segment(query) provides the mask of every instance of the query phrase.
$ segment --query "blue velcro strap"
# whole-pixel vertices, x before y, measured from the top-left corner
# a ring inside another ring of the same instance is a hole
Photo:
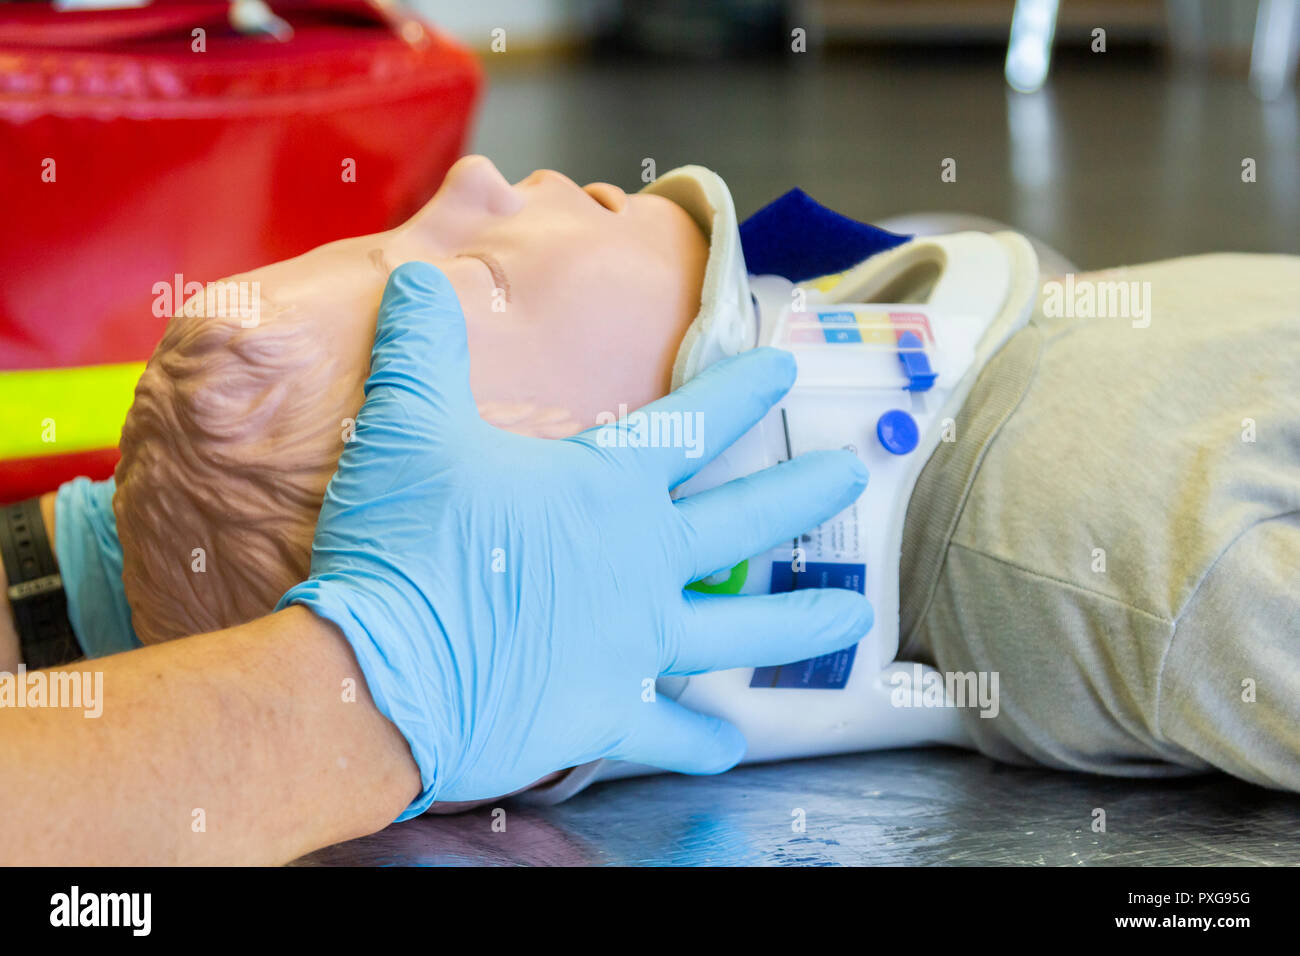
[[[906,242],[910,236],[896,234],[845,217],[819,204],[799,188],[794,188],[759,210],[741,224],[740,233],[747,269],[753,275],[778,275],[795,282],[847,270],[871,256]]]

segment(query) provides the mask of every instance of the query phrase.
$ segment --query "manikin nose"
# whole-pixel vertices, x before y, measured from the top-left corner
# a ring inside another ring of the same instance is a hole
[[[458,160],[449,170],[443,187],[456,201],[498,215],[509,215],[517,212],[523,203],[523,198],[486,156],[472,155]]]

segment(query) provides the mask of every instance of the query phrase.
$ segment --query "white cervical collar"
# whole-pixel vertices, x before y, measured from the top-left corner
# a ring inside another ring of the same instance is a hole
[[[913,240],[869,258],[839,276],[797,286],[780,277],[747,275],[733,202],[722,178],[701,166],[674,169],[642,191],[671,198],[691,215],[710,240],[700,311],[684,337],[674,367],[674,389],[717,360],[763,344],[792,343],[792,330],[826,336],[826,345],[792,345],[801,362],[796,386],[771,414],[678,490],[681,495],[695,493],[812,448],[852,447],[867,463],[872,479],[856,504],[799,540],[808,550],[808,567],[839,587],[858,574],[875,610],[875,624],[852,655],[839,651],[842,666],[816,670],[788,664],[780,677],[744,668],[683,678],[660,678],[657,689],[693,710],[731,720],[748,739],[747,762],[930,743],[970,745],[954,709],[896,709],[891,699],[897,677],[914,666],[893,660],[898,648],[898,579],[903,521],[916,479],[989,358],[1026,321],[1038,289],[1037,259],[1031,244],[1017,233],[967,233]],[[909,391],[894,335],[918,314],[931,324],[937,346],[926,353],[937,376],[928,391]],[[557,802],[596,780],[654,771],[649,767],[599,760],[572,771],[562,782],[527,795],[532,802]],[[791,564],[789,545],[755,557],[714,578],[742,582],[740,593],[766,593],[780,563]],[[879,415],[890,408],[909,412],[920,429],[914,449],[891,453],[873,427]],[[829,343],[838,329],[874,344],[858,352]],[[806,311],[792,313],[792,302],[805,300]],[[826,568],[857,569],[837,576]]]
[[[708,239],[710,246],[702,288],[700,311],[683,337],[673,369],[672,388],[677,388],[712,363],[757,346],[757,328],[734,205],[728,188],[719,175],[704,167],[692,164],[672,170],[645,187],[642,192],[670,199],[687,211]]]
[[[1024,323],[1038,287],[1037,256],[1027,239],[1010,231],[990,234],[972,232],[917,239],[871,257],[839,276],[834,286],[819,292],[820,281],[806,285],[811,303],[867,302],[916,303],[988,316],[988,327],[976,348],[976,366],[980,368],[1013,331]],[[761,330],[739,234],[739,224],[729,189],[718,174],[700,165],[688,165],[671,170],[640,191],[669,198],[690,214],[710,242],[699,311],[682,340],[673,368],[672,387],[676,388],[718,360],[759,345]],[[770,277],[761,277],[770,294]]]
[[[721,358],[761,344],[787,348],[800,359],[795,387],[764,420],[677,490],[678,495],[693,494],[816,448],[850,448],[864,461],[871,475],[866,491],[849,509],[800,538],[795,561],[830,585],[861,588],[875,608],[875,624],[850,660],[811,667],[790,665],[768,685],[752,668],[695,676],[660,688],[692,709],[734,720],[750,741],[749,759],[771,759],[891,745],[893,729],[860,709],[864,700],[877,699],[899,646],[899,562],[906,509],[922,469],[941,440],[955,440],[955,420],[984,364],[1029,317],[1040,281],[1033,246],[1019,234],[969,232],[915,239],[873,256],[844,273],[798,285],[776,276],[748,276],[744,269],[734,208],[721,178],[699,167],[687,167],[663,177],[654,190],[681,203],[710,234],[711,248],[700,311],[682,343],[675,365],[674,387]],[[702,582],[720,593],[764,593],[793,565],[788,543]],[[799,690],[803,687],[839,686],[843,689]]]

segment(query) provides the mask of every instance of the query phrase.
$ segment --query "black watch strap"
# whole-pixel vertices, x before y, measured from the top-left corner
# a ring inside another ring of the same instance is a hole
[[[8,581],[7,594],[20,642],[23,663],[30,669],[55,666],[75,660],[82,656],[67,613],[66,595],[41,512],[38,498],[31,498],[19,503],[4,505],[0,517],[0,550]]]

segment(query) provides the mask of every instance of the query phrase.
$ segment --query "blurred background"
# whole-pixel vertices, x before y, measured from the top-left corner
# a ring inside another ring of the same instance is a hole
[[[1039,236],[1087,269],[1214,250],[1300,252],[1300,156],[1294,65],[1300,22],[1295,3],[1262,4],[1253,0],[1062,0],[1056,3],[1020,3],[1023,74],[1032,82],[1038,57],[1050,50],[1050,63],[1036,92],[1016,93],[1005,78],[1014,0],[547,0],[535,3],[487,0],[465,5],[416,0],[416,6],[477,51],[488,75],[487,93],[471,142],[513,178],[545,165],[583,181],[603,178],[629,189],[637,185],[643,158],[654,157],[659,172],[689,161],[713,167],[728,180],[742,217],[795,184],[844,214],[867,220],[921,210],[957,211],[992,217]],[[940,163],[956,159],[956,182],[940,182]],[[1257,182],[1242,183],[1242,161],[1256,159]],[[807,53],[792,52],[792,31],[806,30]],[[492,52],[493,29],[505,28],[505,52]],[[1055,32],[1035,39],[1055,12]]]
[[[484,152],[513,180],[549,166],[582,183],[603,180],[633,191],[653,175],[690,162],[712,167],[727,180],[742,218],[796,185],[840,213],[902,231],[951,231],[963,224],[914,214],[945,213],[999,220],[1044,242],[1080,268],[1093,269],[1211,251],[1300,252],[1300,116],[1295,95],[1300,0],[408,0],[0,0],[0,408],[25,426],[0,431],[0,501],[27,498],[78,474],[108,476],[134,382],[173,311],[202,284],[298,254],[330,240],[380,231],[402,222],[433,195],[449,165],[465,151]],[[63,399],[57,445],[38,427],[54,399]]]

